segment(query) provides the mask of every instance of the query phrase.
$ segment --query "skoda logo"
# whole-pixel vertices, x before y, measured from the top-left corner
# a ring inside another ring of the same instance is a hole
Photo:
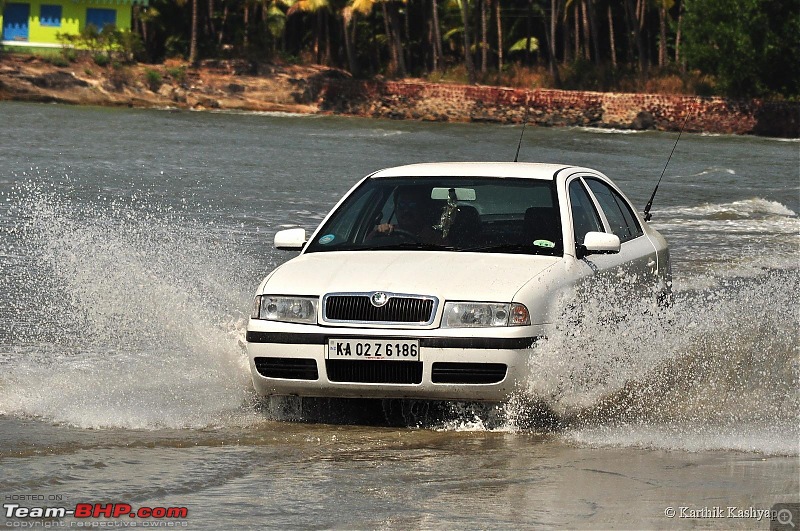
[[[388,302],[389,298],[387,294],[383,292],[376,292],[372,294],[370,299],[372,304],[376,307],[382,307]]]

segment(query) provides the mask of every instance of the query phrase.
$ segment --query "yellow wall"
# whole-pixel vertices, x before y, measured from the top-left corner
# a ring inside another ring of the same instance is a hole
[[[30,13],[28,33],[28,42],[20,41],[16,44],[23,46],[29,46],[37,44],[61,44],[55,35],[59,33],[70,34],[78,34],[85,26],[87,8],[112,9],[116,11],[116,26],[120,29],[130,29],[131,25],[132,5],[128,3],[119,4],[115,1],[106,3],[96,1],[90,2],[70,0],[7,0],[7,3],[21,3],[30,5]],[[49,5],[62,5],[61,27],[40,26],[40,12],[42,4]],[[0,28],[2,28],[2,13],[0,13]]]

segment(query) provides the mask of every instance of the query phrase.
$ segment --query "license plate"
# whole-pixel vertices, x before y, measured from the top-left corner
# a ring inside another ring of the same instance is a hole
[[[329,339],[327,359],[369,360],[396,361],[421,361],[418,340],[396,340],[374,339]]]

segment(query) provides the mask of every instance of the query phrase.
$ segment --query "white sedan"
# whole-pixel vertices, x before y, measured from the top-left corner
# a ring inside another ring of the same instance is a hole
[[[664,238],[644,221],[621,191],[603,174],[587,168],[548,163],[420,163],[381,170],[362,179],[344,196],[310,237],[300,228],[280,231],[274,236],[277,249],[301,250],[299,255],[276,268],[259,284],[245,336],[255,391],[264,395],[502,401],[529,377],[529,364],[539,338],[546,337],[563,311],[563,296],[579,288],[583,280],[604,274],[620,283],[635,277],[643,295],[669,295],[671,279],[668,248]]]

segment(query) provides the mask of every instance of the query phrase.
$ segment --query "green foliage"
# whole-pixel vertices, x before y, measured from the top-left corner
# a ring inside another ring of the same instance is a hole
[[[407,73],[448,81],[469,82],[469,76],[462,80],[465,62],[463,35],[465,29],[460,7],[464,1],[469,5],[470,54],[477,65],[486,49],[487,63],[481,78],[485,83],[516,77],[522,85],[573,89],[651,91],[661,93],[714,93],[738,97],[800,98],[800,11],[797,0],[660,0],[591,2],[531,0],[501,0],[481,3],[476,0],[438,0],[433,4],[428,2],[361,0],[230,0],[206,2],[183,0],[150,0],[147,6],[138,6],[137,19],[147,38],[147,54],[149,61],[188,56],[194,14],[198,23],[195,30],[199,58],[245,58],[253,62],[324,62],[328,67],[351,68],[360,75],[369,76],[387,72],[398,50],[403,56]],[[110,53],[100,44],[102,35],[90,35],[84,48]],[[532,70],[509,76],[512,64]],[[398,35],[401,49],[394,51],[395,41],[387,35]],[[481,6],[488,6],[485,33]],[[437,21],[432,20],[432,5],[436,5]],[[549,27],[554,31],[552,42],[548,40]],[[501,48],[503,72],[499,72]],[[634,3],[639,14],[630,13]],[[352,42],[345,42],[345,31]]]
[[[71,63],[77,61],[77,52],[72,48],[68,48],[66,47],[61,49],[61,55],[65,61]]]
[[[147,68],[145,71],[145,77],[148,88],[153,92],[157,92],[163,83],[163,78],[160,72],[156,70]]]
[[[534,37],[531,38],[529,43],[527,36],[515,42],[509,49],[509,53],[516,52],[524,52],[527,46],[530,53],[536,53],[539,49],[539,44],[538,40]]]
[[[187,58],[189,49],[189,41],[181,36],[175,35],[171,35],[166,38],[165,45],[165,55],[169,58]]]
[[[46,57],[45,60],[51,64],[58,67],[65,67],[69,66],[70,62],[64,57],[60,55],[52,55]]]
[[[116,61],[112,63],[108,79],[111,86],[114,90],[120,91],[124,86],[133,84],[134,76],[129,68]]]
[[[93,55],[93,60],[98,66],[103,67],[107,66],[111,61],[111,60],[107,54],[98,52]]]
[[[177,84],[182,85],[186,83],[187,76],[186,75],[186,68],[182,66],[167,69],[167,73]]]
[[[800,96],[800,12],[797,8],[796,0],[686,0],[685,31],[686,44],[685,49],[690,67],[715,76],[717,90],[726,96],[739,97],[768,96],[776,94],[791,96]]]
[[[72,54],[72,62],[77,58],[77,54],[81,52],[90,54],[99,66],[105,66],[112,60],[120,60],[126,62],[130,62],[143,57],[144,47],[139,35],[129,30],[120,30],[112,25],[106,25],[100,31],[94,24],[89,24],[81,30],[79,34],[69,34],[57,33],[57,38],[61,43],[65,54]],[[100,57],[105,55],[105,59]]]

